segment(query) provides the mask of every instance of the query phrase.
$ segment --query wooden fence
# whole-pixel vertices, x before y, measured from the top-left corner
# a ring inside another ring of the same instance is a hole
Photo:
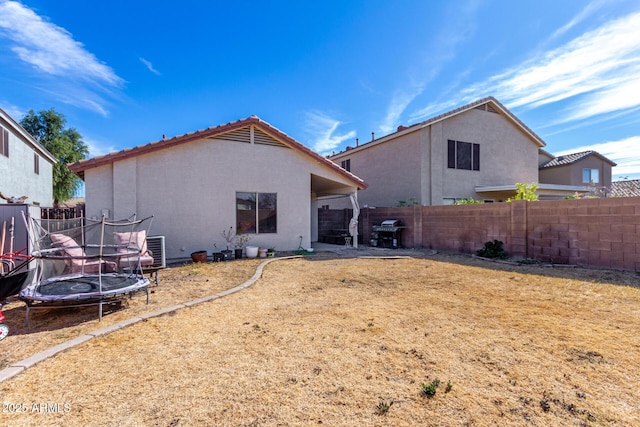
[[[41,208],[41,219],[69,219],[80,218],[84,217],[85,208],[85,204],[79,204],[74,207],[56,208]]]

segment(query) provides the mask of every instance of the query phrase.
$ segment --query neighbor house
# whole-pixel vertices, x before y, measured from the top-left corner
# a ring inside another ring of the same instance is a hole
[[[301,245],[307,249],[317,238],[317,197],[331,195],[349,196],[367,187],[364,181],[255,116],[246,119],[170,138],[74,163],[69,167],[85,181],[87,217],[127,218],[134,213],[141,217],[154,215],[151,233],[165,236],[165,252],[168,259],[181,259],[198,250],[226,249],[221,233],[231,227],[251,236],[249,244],[285,250],[295,250]]]
[[[589,188],[591,194],[601,197],[607,197],[610,193],[612,182],[612,167],[617,165],[615,163],[604,156],[592,150],[558,156],[556,157],[540,149],[539,183],[581,186],[585,186]]]
[[[463,199],[482,200],[486,202],[503,201],[516,195],[516,183],[538,183],[538,155],[545,142],[492,96],[488,97],[411,126],[401,126],[393,133],[363,144],[358,144],[328,158],[365,180],[369,187],[358,195],[361,206],[389,207],[406,204],[435,205],[451,204]],[[540,184],[538,192],[542,197],[561,197],[585,190],[584,186],[545,184]],[[339,202],[329,200],[321,204],[331,207],[342,207]]]
[[[10,116],[4,110],[0,109],[0,177],[0,193],[5,197],[0,197],[0,203],[16,202],[32,204],[38,206],[48,207],[53,205],[53,166],[57,161],[55,157],[39,143],[21,126]]]

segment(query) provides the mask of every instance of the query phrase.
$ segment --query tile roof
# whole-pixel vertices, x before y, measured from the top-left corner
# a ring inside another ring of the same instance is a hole
[[[611,186],[610,197],[640,197],[640,179],[633,180],[619,181],[612,182]]]
[[[586,151],[559,156],[554,158],[548,162],[540,166],[539,168],[546,168],[569,165],[572,164],[589,156],[594,155],[609,163],[613,166],[617,165],[607,158],[603,156],[597,152],[592,150]]]

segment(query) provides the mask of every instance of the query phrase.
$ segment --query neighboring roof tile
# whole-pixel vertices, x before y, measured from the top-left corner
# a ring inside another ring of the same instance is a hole
[[[594,155],[598,157],[607,162],[613,166],[616,166],[616,164],[607,158],[597,152],[592,150],[586,151],[559,156],[554,158],[548,162],[540,166],[539,168],[547,168],[560,166],[564,166],[572,164],[589,156]]]
[[[619,181],[612,182],[611,189],[610,193],[611,197],[640,197],[640,179],[633,180]]]
[[[170,138],[165,138],[161,140],[96,157],[79,161],[68,166],[75,173],[84,179],[84,171],[121,160],[160,150],[205,138],[212,138],[237,129],[252,125],[257,127],[267,134],[283,142],[292,149],[297,150],[310,157],[314,160],[346,177],[362,189],[367,188],[367,184],[360,178],[342,168],[330,160],[320,155],[288,135],[256,116],[252,115],[248,118],[201,130]]]

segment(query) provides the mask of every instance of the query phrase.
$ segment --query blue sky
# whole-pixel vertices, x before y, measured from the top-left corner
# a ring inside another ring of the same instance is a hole
[[[404,0],[243,1],[169,1],[0,0],[0,106],[18,121],[29,110],[57,109],[82,135],[93,156],[151,142],[256,115],[323,155],[337,152],[350,145],[393,132],[400,125],[411,125],[489,95],[495,97],[548,143],[546,150],[556,155],[593,149],[615,161],[614,179],[640,178],[640,3],[636,0],[548,0],[526,1],[498,0],[416,1]]]

